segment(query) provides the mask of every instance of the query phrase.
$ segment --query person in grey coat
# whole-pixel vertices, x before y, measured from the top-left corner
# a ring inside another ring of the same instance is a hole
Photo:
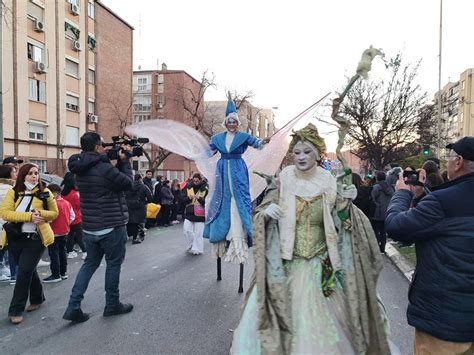
[[[174,196],[169,185],[169,180],[165,180],[162,184],[161,191],[161,211],[162,217],[161,215],[162,220],[161,221],[164,227],[168,227],[170,222],[171,207],[173,203],[174,197]]]
[[[152,201],[152,196],[151,192],[143,182],[140,174],[136,174],[134,178],[134,183],[131,190],[126,192],[126,199],[129,212],[129,219],[127,227],[128,236],[132,236],[132,244],[140,244],[143,240],[137,238],[140,230],[140,225],[144,223],[146,219],[146,207],[148,203]]]
[[[379,246],[381,252],[385,254],[386,235],[384,223],[385,223],[385,215],[391,199],[394,193],[394,189],[386,180],[386,176],[385,172],[380,171],[376,173],[376,183],[374,186],[371,194],[373,202],[375,203],[375,210],[374,214],[372,218],[372,224]]]

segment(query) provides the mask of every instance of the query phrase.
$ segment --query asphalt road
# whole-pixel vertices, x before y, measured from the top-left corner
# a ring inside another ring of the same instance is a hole
[[[82,306],[83,310],[91,314],[91,319],[84,324],[72,325],[62,319],[75,276],[82,262],[78,259],[69,259],[69,279],[55,284],[44,284],[46,301],[38,311],[26,315],[22,324],[15,326],[8,323],[7,310],[14,287],[0,282],[0,354],[223,354],[227,354],[231,343],[232,331],[238,323],[240,307],[245,295],[237,293],[239,266],[223,263],[222,268],[223,281],[217,282],[215,261],[209,255],[209,246],[206,242],[205,255],[193,256],[185,253],[181,225],[159,230],[150,230],[144,243],[139,245],[128,245],[126,260],[123,266],[121,281],[121,300],[135,304],[135,309],[130,314],[106,318],[102,317],[104,302],[104,279],[105,263],[99,268],[91,281]],[[387,309],[392,327],[392,339],[404,354],[411,354],[412,329],[405,324],[407,282],[387,260],[379,283],[380,293]],[[246,267],[245,287],[247,286],[253,265]],[[40,268],[41,277],[49,276],[49,268]]]

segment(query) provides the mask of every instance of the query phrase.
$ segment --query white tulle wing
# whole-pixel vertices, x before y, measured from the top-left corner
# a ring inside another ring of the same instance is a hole
[[[214,189],[215,169],[218,156],[212,156],[213,152],[210,150],[208,140],[196,130],[191,127],[176,121],[164,119],[147,121],[129,126],[125,128],[125,132],[130,135],[148,138],[150,142],[164,149],[187,158],[195,161],[198,169],[208,180],[210,188]]]
[[[210,157],[210,152],[208,140],[200,133],[191,127],[176,121],[163,119],[151,120],[132,125],[125,128],[125,132],[130,135],[149,138],[150,142],[164,149],[192,160],[204,159]]]

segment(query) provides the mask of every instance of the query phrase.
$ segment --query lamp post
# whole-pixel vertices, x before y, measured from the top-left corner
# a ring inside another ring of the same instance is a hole
[[[440,0],[440,14],[439,37],[439,61],[438,84],[438,103],[437,132],[437,157],[439,160],[441,153],[441,116],[442,104],[441,81],[442,59],[442,29],[443,7],[443,0]]]

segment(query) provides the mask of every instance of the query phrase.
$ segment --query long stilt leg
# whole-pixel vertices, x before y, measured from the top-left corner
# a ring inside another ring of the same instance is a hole
[[[217,281],[221,281],[222,280],[221,275],[221,257],[218,257],[217,260]]]
[[[238,293],[243,293],[243,279],[244,269],[244,265],[242,262],[240,265],[239,286]]]

